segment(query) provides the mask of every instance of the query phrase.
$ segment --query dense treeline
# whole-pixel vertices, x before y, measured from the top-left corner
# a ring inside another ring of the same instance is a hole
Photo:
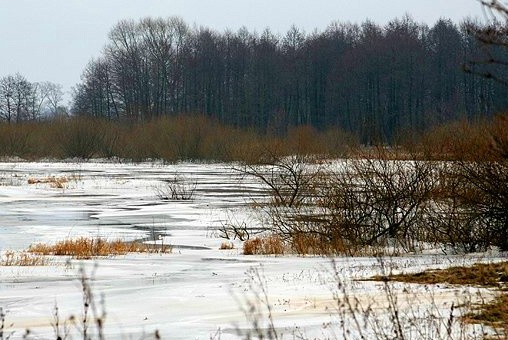
[[[441,20],[431,27],[414,22],[410,17],[390,21],[383,27],[368,21],[360,25],[334,23],[322,32],[307,34],[293,26],[284,36],[273,35],[268,29],[259,34],[242,29],[237,32],[218,33],[207,28],[191,28],[178,18],[160,19],[147,18],[140,21],[121,21],[110,31],[108,43],[101,56],[88,64],[75,91],[73,109],[75,113],[118,120],[145,121],[156,117],[186,113],[200,113],[236,127],[253,127],[262,132],[285,133],[290,126],[311,125],[319,129],[335,126],[357,133],[365,143],[374,140],[390,141],[405,131],[419,130],[454,119],[489,115],[506,108],[508,103],[507,88],[486,79],[462,72],[461,66],[471,60],[482,59],[483,53],[475,38],[467,33],[467,23],[459,27],[447,20]],[[502,77],[507,70],[495,70]]]

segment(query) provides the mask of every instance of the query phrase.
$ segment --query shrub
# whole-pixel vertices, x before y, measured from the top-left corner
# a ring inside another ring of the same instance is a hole
[[[245,241],[243,245],[243,251],[245,255],[280,255],[284,254],[284,244],[282,240],[279,236],[275,235],[267,235],[269,236],[257,237]]]
[[[155,192],[157,197],[161,200],[192,200],[194,197],[197,185],[197,181],[191,181],[182,176],[175,175],[173,179],[165,181],[165,184],[161,186],[155,187]]]
[[[33,124],[22,123],[18,125],[4,124],[0,124],[0,156],[10,156],[25,157],[34,151],[32,147],[32,137],[34,128]]]

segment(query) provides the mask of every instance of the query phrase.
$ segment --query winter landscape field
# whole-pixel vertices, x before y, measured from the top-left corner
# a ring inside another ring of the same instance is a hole
[[[492,293],[485,289],[447,285],[424,285],[362,281],[375,275],[390,272],[417,272],[427,269],[501,260],[499,254],[445,255],[438,251],[383,259],[374,257],[256,256],[243,255],[241,242],[237,240],[220,249],[225,240],[219,237],[218,229],[232,219],[254,224],[259,222],[249,205],[264,198],[265,188],[255,179],[243,176],[229,164],[205,164],[183,163],[168,165],[159,162],[131,163],[91,162],[0,162],[0,250],[3,256],[9,251],[22,251],[37,243],[50,243],[81,237],[139,241],[153,245],[155,249],[170,247],[172,251],[101,257],[85,260],[50,255],[44,266],[0,266],[0,305],[5,313],[2,338],[56,338],[68,333],[74,338],[83,337],[83,280],[92,288],[95,312],[90,311],[92,319],[105,315],[103,327],[99,332],[94,322],[89,325],[91,338],[124,339],[159,338],[172,339],[230,339],[254,337],[264,332],[268,338],[298,339],[303,338],[381,338],[382,332],[390,333],[393,326],[391,305],[397,307],[405,338],[462,338],[483,338],[484,327],[460,323],[461,306],[481,299],[488,300]],[[175,178],[186,178],[194,190],[191,200],[167,199],[160,194],[166,184]]]
[[[279,1],[261,0],[154,0],[136,1],[114,0],[2,1],[0,8],[0,340],[233,339],[491,340],[508,338],[508,0],[362,0]]]

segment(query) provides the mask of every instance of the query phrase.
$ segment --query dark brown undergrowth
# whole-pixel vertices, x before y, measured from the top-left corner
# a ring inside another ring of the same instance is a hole
[[[45,158],[54,158],[58,159],[73,158],[87,159],[94,158],[119,158],[140,161],[151,159],[160,159],[170,162],[182,160],[241,161],[252,163],[258,163],[267,150],[281,156],[292,154],[317,154],[331,156],[344,156],[350,147],[357,145],[356,138],[351,134],[335,128],[320,132],[308,126],[289,128],[287,133],[281,136],[262,134],[256,131],[223,125],[212,119],[201,115],[181,115],[164,117],[145,122],[118,122],[84,117],[62,118],[49,121],[12,124],[0,123],[0,157],[18,157],[31,160]]]

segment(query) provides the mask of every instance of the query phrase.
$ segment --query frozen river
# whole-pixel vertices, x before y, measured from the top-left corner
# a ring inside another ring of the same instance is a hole
[[[297,333],[310,338],[340,337],[342,330],[333,326],[340,324],[333,292],[337,290],[337,275],[347,284],[350,293],[367,304],[379,298],[383,284],[353,280],[381,272],[379,260],[374,258],[335,258],[338,274],[332,274],[331,259],[318,257],[273,256],[243,256],[238,242],[235,249],[219,250],[222,239],[217,237],[217,228],[228,219],[246,220],[254,226],[257,222],[246,207],[251,199],[263,196],[263,188],[252,179],[243,177],[228,164],[182,164],[88,162],[84,163],[0,162],[0,252],[25,249],[31,244],[39,242],[52,243],[56,241],[83,236],[130,240],[147,240],[174,246],[172,254],[137,254],[85,261],[53,258],[49,265],[40,267],[0,267],[0,305],[6,313],[7,331],[13,331],[13,338],[21,338],[28,327],[35,338],[55,338],[53,312],[57,304],[62,321],[72,315],[80,316],[82,307],[78,269],[84,266],[87,273],[94,272],[93,289],[99,301],[103,295],[106,314],[105,338],[136,339],[153,334],[157,330],[163,339],[237,339],[251,327],[240,307],[246,307],[246,299],[252,299],[259,287],[250,279],[253,268],[259,272],[268,295],[277,331],[289,339]],[[402,257],[390,260],[392,270],[414,271],[493,259],[482,256],[449,256],[428,255]],[[196,187],[194,198],[186,201],[161,200],[156,193],[177,174]],[[444,315],[452,300],[460,299],[464,290],[456,287],[440,287],[436,301]],[[411,286],[416,297],[429,288]]]

